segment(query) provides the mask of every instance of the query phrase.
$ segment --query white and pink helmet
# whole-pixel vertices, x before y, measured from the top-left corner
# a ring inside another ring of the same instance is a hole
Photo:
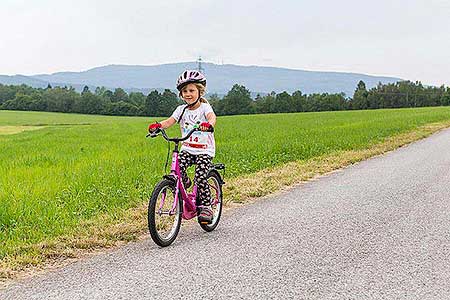
[[[203,74],[198,71],[194,70],[186,70],[178,77],[176,86],[179,91],[185,86],[190,83],[199,83],[205,86],[206,86],[206,78]]]

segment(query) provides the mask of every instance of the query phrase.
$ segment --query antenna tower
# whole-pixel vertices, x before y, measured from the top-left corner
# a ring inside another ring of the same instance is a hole
[[[205,74],[204,68],[202,66],[202,59],[200,55],[197,61],[198,63],[198,65],[197,70],[203,74]]]

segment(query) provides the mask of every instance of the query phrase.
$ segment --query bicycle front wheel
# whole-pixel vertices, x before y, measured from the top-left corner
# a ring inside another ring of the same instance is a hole
[[[148,212],[148,226],[151,237],[155,243],[162,247],[168,246],[175,240],[180,229],[182,216],[181,215],[181,201],[175,202],[175,182],[166,179],[159,182],[155,188],[149,201]]]

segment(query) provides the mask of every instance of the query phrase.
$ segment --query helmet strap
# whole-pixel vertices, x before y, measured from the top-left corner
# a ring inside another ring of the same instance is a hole
[[[197,99],[197,100],[190,104],[188,104],[184,107],[182,112],[178,120],[177,121],[178,124],[181,120],[181,119],[183,116],[186,109],[193,106],[197,104],[201,98],[201,97],[200,95]]]
[[[190,104],[187,104],[187,107],[191,107],[196,105],[199,101],[201,97],[200,95],[197,99],[197,100]]]

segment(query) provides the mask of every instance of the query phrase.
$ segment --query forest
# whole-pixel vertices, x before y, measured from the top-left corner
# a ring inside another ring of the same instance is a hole
[[[217,115],[232,115],[273,113],[330,111],[417,107],[446,106],[450,105],[450,87],[444,87],[424,86],[421,82],[401,81],[396,83],[384,84],[380,83],[375,87],[368,89],[363,81],[359,81],[351,98],[342,93],[333,94],[325,93],[304,94],[299,90],[292,93],[285,92],[264,94],[258,94],[253,98],[250,91],[243,85],[236,84],[222,97],[216,94],[207,95],[207,99],[213,107]],[[25,85],[0,85],[0,109],[7,110],[39,111],[126,116],[169,116],[177,106],[183,104],[177,94],[168,89],[161,91],[153,90],[147,96],[140,92],[127,93],[123,88],[117,88],[113,91],[98,86],[93,92],[86,85],[81,92],[77,92],[73,87],[53,87],[49,85],[45,88],[35,88]]]

